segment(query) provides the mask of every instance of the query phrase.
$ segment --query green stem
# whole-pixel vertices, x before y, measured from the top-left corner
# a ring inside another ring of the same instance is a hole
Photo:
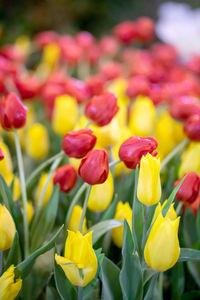
[[[84,219],[86,212],[88,202],[92,186],[90,185],[88,185],[87,191],[85,197],[83,208],[81,218],[79,227],[79,231],[82,232],[82,228]]]
[[[180,214],[183,204],[183,202],[179,202],[176,208],[176,215],[178,216]]]
[[[1,178],[0,181],[0,189],[3,200],[6,207],[10,212],[9,202],[8,201],[7,194],[6,194]]]
[[[27,208],[27,198],[26,187],[24,170],[22,154],[20,144],[18,135],[17,131],[14,131],[14,137],[16,150],[18,165],[20,180],[21,189],[23,208],[23,214],[24,232],[24,249],[25,259],[28,255],[29,253],[29,232],[28,227]]]
[[[87,188],[88,184],[86,183],[82,184],[81,186],[77,192],[72,200],[67,213],[65,221],[65,227],[68,228],[69,223],[72,212],[74,207],[77,203],[78,202],[80,197],[86,188]]]
[[[0,277],[2,275],[3,267],[3,251],[0,251]]]
[[[78,289],[78,300],[82,300],[83,298],[83,288],[79,286]]]
[[[138,250],[138,248],[137,237],[135,231],[135,223],[136,213],[135,206],[137,199],[137,191],[138,177],[139,169],[137,164],[134,174],[135,181],[134,184],[134,191],[133,195],[132,212],[132,230],[134,242],[134,246],[135,250],[139,251]]]
[[[188,144],[189,140],[187,138],[185,139],[180,143],[165,157],[161,163],[160,170],[161,172],[163,169],[173,157],[177,154]]]
[[[62,157],[64,156],[64,152],[62,151],[60,152],[47,160],[38,166],[35,170],[28,178],[26,182],[26,187],[30,187],[29,186],[35,177],[46,167],[57,159],[57,158]]]
[[[163,298],[163,272],[160,272],[159,275],[158,286],[158,290],[160,295],[160,299],[162,300]]]
[[[122,161],[119,159],[114,161],[113,161],[109,163],[109,168],[110,168],[116,165]]]

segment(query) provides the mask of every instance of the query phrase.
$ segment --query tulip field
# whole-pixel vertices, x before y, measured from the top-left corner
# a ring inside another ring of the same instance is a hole
[[[135,20],[119,23],[106,34],[98,38],[85,30],[74,34],[43,31],[31,37],[21,35],[11,44],[0,45],[0,249],[0,300],[51,300],[55,299],[70,300],[163,300],[167,299],[178,300],[200,299],[200,101],[200,56],[196,55],[185,61],[181,59],[178,50],[171,45],[159,42],[156,36],[154,23],[149,17],[141,17]]]

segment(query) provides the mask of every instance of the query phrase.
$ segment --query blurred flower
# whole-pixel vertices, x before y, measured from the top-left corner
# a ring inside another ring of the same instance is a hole
[[[122,42],[126,44],[128,44],[132,42],[135,38],[137,34],[136,24],[134,22],[130,21],[126,21],[124,22],[123,22],[114,27],[114,35]]]
[[[197,98],[185,96],[186,97],[179,97],[174,99],[170,104],[169,111],[172,117],[176,119],[184,121],[185,120],[192,115],[200,113],[200,106],[199,101]]]
[[[121,78],[118,78],[113,81],[112,82],[108,87],[108,90],[114,94],[115,94],[117,98],[122,97],[126,96],[125,95],[126,90],[127,86],[127,81],[123,77],[119,77]]]
[[[108,177],[105,182],[100,185],[93,185],[91,190],[88,202],[88,208],[93,211],[96,212],[105,211],[103,210],[107,209],[111,202],[113,197],[114,187],[112,176],[110,172],[109,173]]]
[[[200,141],[200,115],[196,114],[194,115],[192,115],[185,121],[184,126],[184,131],[189,139],[190,139],[194,141]]]
[[[53,43],[55,43],[58,38],[58,34],[54,31],[50,31],[50,30],[48,31],[43,31],[39,33],[35,36],[34,40],[38,48],[42,49],[43,48],[47,45]]]
[[[42,174],[38,183],[35,194],[35,203],[38,204],[42,191],[46,183],[48,175],[47,173],[42,173]],[[53,180],[51,179],[49,183],[45,194],[44,199],[42,206],[44,208],[50,198],[51,195],[53,190]]]
[[[18,278],[19,279],[15,279],[15,275],[14,270],[15,269],[14,265],[11,265],[2,275],[0,278],[0,282],[1,300],[13,300],[16,298],[20,291],[22,284],[22,279]]]
[[[60,55],[60,48],[57,43],[50,43],[43,48],[43,53],[42,62],[50,67],[50,69],[53,69],[56,65],[58,62]]]
[[[27,213],[28,223],[29,225],[31,221],[34,214],[34,210],[33,205],[31,201],[28,201],[27,204]]]
[[[13,173],[13,169],[11,157],[8,146],[2,141],[0,141],[0,148],[2,152],[3,150],[4,155],[4,159],[2,160],[0,160],[0,173],[5,177],[9,176]]]
[[[82,214],[82,207],[78,206],[80,205],[75,205],[72,212],[68,226],[68,229],[75,232],[79,230],[79,227]],[[84,219],[82,228],[82,232],[83,234],[87,232],[86,219],[85,217]]]
[[[69,132],[64,138],[62,143],[62,147],[65,152],[69,157],[80,158],[84,157],[94,146],[96,142],[96,137],[97,136],[93,135],[93,131],[89,129],[79,129],[81,130],[73,131]]]
[[[28,55],[31,49],[31,41],[29,37],[25,35],[22,35],[18,37],[15,42],[15,46],[20,49],[20,51],[24,53],[26,55]]]
[[[188,147],[183,153],[181,157],[181,162],[179,172],[179,179],[188,173],[193,172],[196,172],[200,177],[200,143],[191,143]]]
[[[39,80],[36,76],[30,76],[26,74],[24,75],[25,74],[18,76],[17,76],[14,81],[16,87],[19,92],[20,95],[23,100],[31,99],[35,97],[39,94],[41,86],[41,84]]]
[[[90,96],[88,88],[86,84],[82,81],[72,77],[67,79],[65,84],[66,92],[67,94],[72,96],[72,97],[76,99],[77,103],[80,104],[84,102],[89,99]]]
[[[5,174],[7,175],[3,178],[5,178],[6,182],[10,187],[13,181],[13,200],[15,201],[20,198],[19,197],[21,192],[21,188],[19,178],[14,175],[15,174],[10,173],[9,174]]]
[[[119,49],[119,44],[115,37],[111,36],[103,36],[100,40],[100,48],[103,53],[103,55],[108,56],[114,57],[117,53]]]
[[[58,256],[56,253],[55,258],[56,262],[60,265],[64,272],[67,277],[73,285],[80,286],[84,287],[95,277],[97,270],[98,265],[96,256],[94,251],[92,247],[92,231],[83,236],[79,231],[75,232],[69,230],[65,246],[65,250],[64,257]]]
[[[143,43],[145,43],[149,42],[153,39],[154,35],[155,27],[153,20],[147,17],[141,17],[136,20],[136,24],[137,40],[138,40]]]
[[[128,223],[129,224],[131,231],[132,229],[132,211],[128,202],[124,203],[123,203],[120,201],[117,205],[115,214],[114,219],[122,221],[124,221],[125,218]],[[123,234],[124,226],[122,225],[118,227],[117,227],[112,230],[112,239],[114,243],[117,247],[122,248],[123,242]]]
[[[191,210],[196,217],[197,215],[199,210],[200,202],[200,197],[199,195],[193,203],[189,203],[189,205],[188,205]]]
[[[136,97],[140,95],[142,95],[144,96],[149,94],[150,86],[150,84],[148,78],[144,76],[138,75],[129,79],[128,84],[126,91],[126,93],[130,98],[132,100]]]
[[[107,177],[108,177],[109,169],[108,157],[107,152],[103,149],[94,149],[96,150],[91,150],[81,161],[78,172],[80,176],[83,180],[89,184],[93,185],[97,184],[101,184],[106,181]]]
[[[180,254],[180,250],[178,236],[178,229],[179,225],[180,217],[174,219],[174,215],[170,215],[163,217],[161,212],[153,224],[145,246],[144,253],[145,260],[148,266],[157,271],[163,272],[169,269],[174,266],[178,259]]]
[[[54,175],[53,180],[54,185],[59,184],[60,190],[61,191],[66,193],[72,190],[76,183],[77,179],[77,175],[76,171],[74,167],[70,165],[66,165],[62,166],[57,169],[56,170]]]
[[[0,204],[0,250],[3,251],[8,249],[11,248],[14,238],[16,230],[15,224],[11,215],[7,208],[3,205]]]
[[[122,65],[120,63],[112,61],[108,62],[106,62],[101,65],[99,70],[100,74],[106,81],[113,80],[120,77],[121,76],[123,71],[122,69]]]
[[[200,179],[198,175],[194,172],[189,172],[191,173],[188,173],[181,186],[176,194],[176,196],[177,200],[185,202],[193,203],[196,199],[199,193],[200,183]],[[180,183],[183,178],[177,180],[174,185],[174,188]]]
[[[0,149],[0,161],[4,159],[4,154],[1,148]]]
[[[94,97],[93,96],[102,94],[104,90],[104,88],[105,80],[101,77],[103,76],[98,75],[94,75],[86,79],[86,85],[90,95],[90,96]]]
[[[78,32],[76,36],[76,40],[82,49],[84,49],[84,51],[86,51],[93,45],[94,41],[95,40],[93,36],[90,32],[86,31],[82,31]]]

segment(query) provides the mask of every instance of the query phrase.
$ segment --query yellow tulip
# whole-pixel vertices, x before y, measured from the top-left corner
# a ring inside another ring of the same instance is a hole
[[[150,98],[143,96],[138,96],[135,101],[130,113],[129,126],[133,135],[143,136],[143,137],[151,135],[154,131],[155,123],[155,108],[153,103]]]
[[[124,219],[126,219],[130,227],[131,230],[132,228],[132,211],[128,202],[124,203],[123,203],[120,201],[117,205],[115,214],[114,219],[122,221],[124,221]],[[114,243],[117,247],[122,248],[123,242],[123,234],[124,226],[122,225],[118,227],[117,227],[112,230],[112,239]]]
[[[138,182],[137,191],[137,196],[139,201],[144,204],[150,206],[155,204],[159,202],[161,197],[161,192],[160,171],[160,159],[155,157],[148,153],[146,155],[142,157],[140,165]]]
[[[162,205],[161,206],[160,201],[158,204],[155,210],[154,215],[152,220],[152,224],[161,212],[165,205],[167,201],[166,199]],[[174,204],[172,204],[169,209],[166,215],[166,217],[170,218],[171,220],[175,220],[177,218],[175,209],[174,208]]]
[[[52,69],[55,67],[59,59],[60,55],[60,50],[59,46],[55,43],[50,43],[44,47],[43,53],[42,62],[47,65]]]
[[[65,246],[65,250],[64,257],[58,256],[56,253],[55,258],[57,264],[59,264],[65,273],[66,276],[70,281],[73,285],[84,287],[91,281],[92,281],[96,274],[98,265],[96,256],[94,251],[92,247],[92,231],[83,236],[79,231],[75,232],[69,230]]]
[[[112,92],[113,93],[118,97],[124,96],[126,91],[127,85],[127,81],[123,78],[118,78],[114,80],[108,87],[108,91]]]
[[[88,202],[88,208],[93,211],[96,212],[104,211],[110,204],[112,200],[113,196],[114,188],[112,176],[110,172],[107,179],[103,184],[93,185],[91,190]]]
[[[12,245],[13,240],[15,235],[16,229],[15,224],[12,217],[10,213],[6,207],[0,204],[0,251],[9,249]]]
[[[179,172],[179,178],[181,178],[185,175],[190,172],[196,172],[200,177],[200,143],[190,143],[188,147],[183,153],[181,157],[181,162]]]
[[[161,212],[157,217],[153,225],[146,243],[144,251],[144,257],[146,262],[148,266],[157,271],[161,271],[163,272],[169,269],[174,266],[178,259],[180,254],[180,250],[178,236],[178,229],[179,225],[180,217],[174,219],[174,215],[169,214],[166,216],[164,218]]]
[[[28,223],[30,224],[31,221],[34,214],[34,209],[31,201],[28,201],[27,204],[27,213]]]
[[[82,207],[78,206],[80,205],[75,205],[77,206],[74,206],[70,219],[68,227],[69,230],[74,231],[78,231],[79,229],[80,222],[82,213]],[[82,229],[82,233],[86,233],[87,229],[86,222],[86,218],[84,218]]]
[[[71,166],[72,165],[76,170],[77,172],[79,167],[79,166],[81,162],[81,159],[73,158],[69,158],[69,162]]]
[[[60,135],[63,136],[70,131],[73,130],[78,118],[78,106],[75,99],[72,97],[68,95],[63,95],[56,98],[52,121],[52,125],[55,132]]]
[[[49,139],[47,130],[45,126],[39,123],[36,123],[34,124],[28,128],[26,138],[26,150],[29,156],[37,160],[39,160],[43,158],[48,154],[49,148]]]
[[[0,278],[0,300],[13,300],[16,298],[20,291],[22,284],[22,279],[15,279],[15,275],[14,270],[15,269],[14,265],[11,265],[2,275]]]
[[[47,173],[43,173],[40,178],[37,188],[36,187],[35,200],[36,204],[38,204],[42,191],[47,179],[48,175]],[[53,180],[51,180],[48,185],[44,198],[43,204],[42,207],[44,207],[48,201],[52,193],[53,189]]]
[[[5,177],[6,183],[10,186],[13,180],[14,180],[13,193],[13,197],[15,202],[19,197],[21,192],[21,190],[19,178],[10,173],[9,175],[8,173]]]
[[[2,150],[4,155],[4,159],[0,161],[0,172],[5,178],[8,174],[9,175],[14,172],[13,171],[12,162],[9,150],[6,144],[1,141],[0,143],[0,147]]]
[[[127,108],[128,107],[127,104],[125,104],[123,99],[120,97],[119,99],[118,97],[117,105],[118,103],[119,111],[117,113],[116,118],[120,127],[122,126],[126,126],[127,124],[128,111]]]

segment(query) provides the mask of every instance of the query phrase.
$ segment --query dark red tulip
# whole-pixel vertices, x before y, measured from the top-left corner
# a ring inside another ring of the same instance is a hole
[[[181,186],[176,194],[176,196],[177,200],[185,202],[193,203],[196,199],[199,193],[200,183],[200,179],[198,175],[194,172],[189,172],[191,173],[188,173]],[[180,179],[175,182],[174,187],[175,187],[180,183],[182,179]]]
[[[200,115],[198,114],[199,115],[195,114],[197,115],[192,115],[185,121],[184,126],[184,131],[190,140],[196,141],[200,141]]]
[[[101,95],[97,96],[94,96],[91,100],[87,105],[85,109],[85,115],[93,121],[99,126],[104,126],[110,123],[110,121],[111,121],[118,111],[117,100],[116,96],[112,93],[106,92]]]
[[[56,170],[54,175],[53,180],[54,185],[59,184],[60,190],[61,191],[66,193],[72,190],[76,183],[77,179],[77,173],[74,167],[70,165],[66,165],[62,166]]]
[[[131,169],[135,169],[138,164],[139,166],[142,156],[147,154],[148,153],[149,153],[154,156],[156,156],[157,154],[158,153],[153,151],[158,147],[158,143],[156,139],[152,137],[147,137],[145,138],[136,136],[132,136],[122,143],[119,150],[119,156],[120,160],[124,162],[127,167]]]
[[[137,35],[137,31],[136,24],[134,22],[130,21],[126,21],[121,23],[116,26],[115,25],[114,31],[114,35],[123,43],[128,44],[132,42],[135,38]]]
[[[86,182],[91,185],[100,184],[106,181],[109,171],[109,165],[107,152],[103,149],[94,149],[96,150],[91,150],[82,160],[80,164],[79,169],[78,171],[81,178]]]
[[[25,125],[27,112],[27,107],[23,105],[23,104],[19,98],[15,93],[9,93],[6,97],[2,97],[0,103],[0,122],[2,127],[6,130],[17,129],[21,128]]]
[[[95,144],[97,139],[95,135],[93,135],[93,131],[89,129],[80,129],[82,130],[72,131],[68,133],[67,133],[63,140],[62,145],[62,147],[66,154],[70,157],[78,158],[82,158],[91,150],[92,150]]]
[[[169,111],[172,117],[176,119],[184,121],[185,120],[192,115],[200,113],[200,109],[199,100],[196,98],[188,96],[181,96],[183,97],[178,97],[173,99],[170,104]]]

